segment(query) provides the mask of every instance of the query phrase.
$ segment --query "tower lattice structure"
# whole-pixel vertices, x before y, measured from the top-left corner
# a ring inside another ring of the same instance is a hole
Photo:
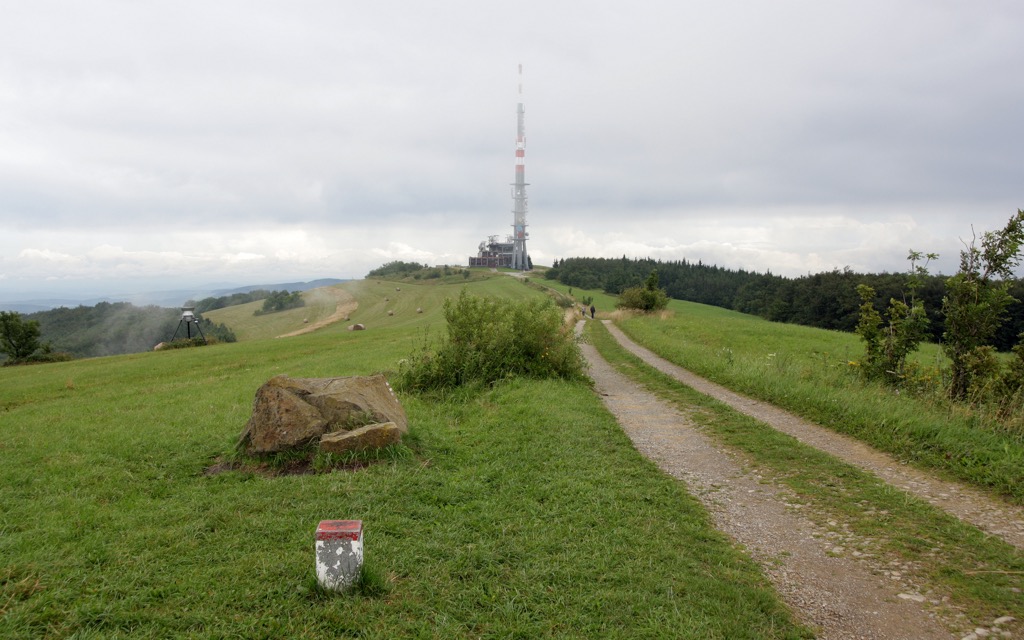
[[[522,101],[522,65],[519,64],[519,82],[518,89],[520,100],[517,105],[517,135],[515,149],[515,181],[512,185],[513,211],[514,218],[512,239],[513,243],[512,268],[520,270],[530,270],[530,261],[526,247],[526,241],[529,235],[526,229],[527,198],[525,176],[525,109]]]

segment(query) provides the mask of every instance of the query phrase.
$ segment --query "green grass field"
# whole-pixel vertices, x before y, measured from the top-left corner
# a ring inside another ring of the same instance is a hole
[[[341,284],[360,302],[350,321],[366,323],[367,331],[349,333],[342,322],[310,334],[274,340],[282,331],[253,324],[239,343],[0,370],[0,637],[9,638],[521,637],[797,638],[811,635],[795,624],[756,566],[711,527],[707,515],[680,483],[664,476],[635,450],[586,383],[514,381],[486,391],[457,393],[445,398],[402,396],[411,423],[406,454],[355,472],[273,477],[238,472],[204,475],[204,469],[231,449],[248,417],[256,388],[273,375],[337,376],[395,371],[397,362],[443,332],[442,302],[465,286],[478,295],[520,296],[543,295],[512,278],[475,276],[468,283],[363,281]],[[314,532],[319,519],[363,519],[365,525],[367,581],[358,592],[342,595],[323,593],[316,585],[313,561]]]

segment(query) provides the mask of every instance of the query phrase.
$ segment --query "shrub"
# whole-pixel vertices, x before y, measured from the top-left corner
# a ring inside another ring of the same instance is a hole
[[[664,289],[659,288],[659,282],[657,270],[653,270],[648,277],[643,285],[624,289],[620,295],[616,308],[633,309],[646,312],[659,311],[666,308],[669,298]]]
[[[30,364],[39,364],[63,362],[68,362],[74,360],[73,354],[63,351],[53,351],[52,347],[49,343],[45,343],[39,351],[26,358],[24,362]]]
[[[500,380],[511,377],[585,379],[584,360],[571,327],[563,323],[563,314],[549,298],[540,298],[523,301],[475,297],[463,290],[457,300],[445,300],[444,312],[447,323],[447,337],[435,352],[428,348],[404,361],[395,384],[402,390],[417,391],[449,389],[463,386],[490,385]]]
[[[200,337],[196,337],[192,338],[181,338],[171,341],[163,343],[160,349],[163,350],[177,349],[207,346],[216,343],[216,339],[205,340]]]
[[[872,303],[876,293],[872,287],[860,283],[856,289],[862,300],[859,321],[855,331],[865,343],[865,355],[861,372],[870,379],[881,379],[892,385],[900,385],[906,378],[905,370],[908,356],[915,351],[926,336],[928,321],[923,304],[920,300],[914,300],[911,305],[899,300],[891,299],[888,314],[888,326],[883,326],[883,319]]]
[[[998,357],[994,348],[988,345],[975,348],[964,358],[964,365],[970,379],[966,400],[979,409],[993,411],[1007,431],[1020,432],[1024,405],[1024,334],[1021,334],[1021,342],[1013,348],[1013,357],[1004,364]]]

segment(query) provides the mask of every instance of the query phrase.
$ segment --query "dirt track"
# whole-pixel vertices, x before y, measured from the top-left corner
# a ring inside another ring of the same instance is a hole
[[[659,357],[652,352],[633,342],[611,323],[606,321],[605,325],[620,344],[652,366],[690,387],[729,405],[739,411],[794,437],[804,443],[830,454],[879,477],[887,482],[919,497],[992,535],[999,537],[1020,549],[1024,549],[1024,508],[998,501],[979,491],[964,485],[947,481],[899,462],[887,454],[882,453],[857,440],[822,427],[772,405],[746,397],[702,378]]]
[[[358,303],[352,295],[343,289],[334,287],[317,290],[333,297],[336,302],[336,307],[334,312],[326,318],[319,320],[304,327],[298,330],[277,336],[279,338],[296,336],[315,331],[324,327],[342,320],[346,318],[358,308]]]
[[[692,493],[705,503],[719,528],[734,538],[761,564],[779,592],[800,619],[818,629],[820,639],[889,638],[962,638],[969,632],[953,633],[948,629],[964,628],[964,621],[952,618],[941,602],[909,580],[903,567],[889,566],[881,570],[867,553],[860,553],[861,542],[836,522],[827,531],[802,514],[787,489],[751,471],[743,459],[704,436],[689,418],[612,369],[591,345],[582,345],[595,386],[639,451],[654,460],[664,471],[686,482]],[[632,342],[606,320],[610,332],[626,348],[660,370],[682,382],[815,447],[862,468],[1020,547],[1024,539],[1024,518],[1019,508],[996,502],[974,490],[928,476],[851,439],[808,422],[772,406],[746,398],[691,374]]]

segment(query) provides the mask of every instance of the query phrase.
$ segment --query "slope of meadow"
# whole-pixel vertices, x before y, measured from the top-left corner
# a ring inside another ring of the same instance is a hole
[[[638,454],[586,384],[515,380],[487,391],[456,394],[447,398],[402,397],[412,428],[407,447],[388,460],[355,472],[273,477],[235,472],[206,475],[203,470],[232,447],[248,416],[256,388],[272,375],[339,376],[394,370],[400,360],[443,331],[442,299],[458,294],[461,284],[368,281],[342,284],[360,302],[350,321],[366,323],[367,331],[349,333],[342,322],[306,335],[277,339],[278,329],[236,343],[0,370],[0,637],[482,637],[806,638],[755,565],[711,527],[706,513],[681,487]],[[313,535],[319,519],[362,518],[365,527],[367,580],[357,592],[340,596],[317,589],[313,565]],[[500,276],[465,283],[476,295],[542,295],[512,278]]]

